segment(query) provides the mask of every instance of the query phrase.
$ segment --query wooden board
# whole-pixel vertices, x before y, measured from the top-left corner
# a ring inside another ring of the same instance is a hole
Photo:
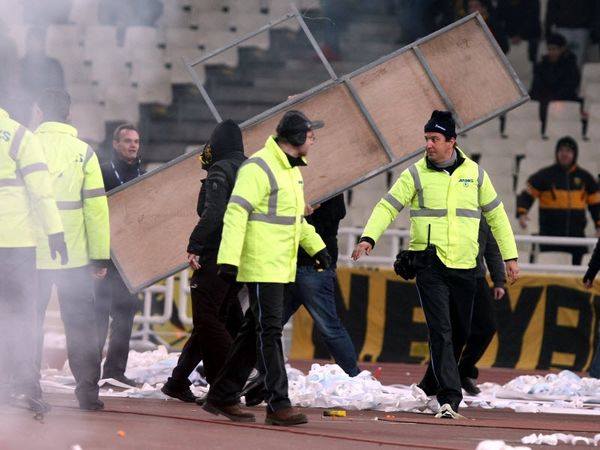
[[[165,270],[170,272],[167,276],[186,266],[186,251],[189,235],[198,221],[196,209],[200,181],[207,173],[202,170],[197,151],[158,170],[148,173],[123,189],[112,191],[108,198],[110,213],[111,241],[111,256],[128,287],[133,293],[165,277]]]
[[[298,109],[314,120],[324,120],[326,127],[316,131],[317,139],[308,156],[309,165],[303,169],[306,199],[310,202],[323,200],[358,184],[419,154],[423,144],[423,128],[433,109],[448,109],[453,111],[460,130],[468,130],[527,101],[528,96],[479,15],[473,15],[466,18],[337,80],[332,80],[292,99],[242,124],[245,149],[248,156],[262,148],[269,135],[274,133],[278,122],[286,110]],[[187,240],[197,220],[195,207],[202,173],[196,154],[188,154],[147,175],[109,196],[113,259],[130,290],[137,291],[185,267]]]

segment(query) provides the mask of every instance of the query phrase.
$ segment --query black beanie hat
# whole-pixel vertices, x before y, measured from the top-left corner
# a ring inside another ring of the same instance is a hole
[[[302,133],[305,133],[310,130],[315,130],[324,127],[324,121],[310,121],[301,111],[291,110],[285,113],[277,126],[276,130],[277,136],[288,139],[292,136]]]
[[[555,154],[557,155],[560,148],[564,146],[568,147],[572,149],[574,153],[574,162],[576,162],[578,154],[578,145],[574,138],[570,136],[564,136],[559,139],[556,144],[555,150]]]
[[[424,130],[426,132],[437,132],[442,134],[448,138],[456,138],[455,123],[451,113],[447,111],[434,110],[429,120],[425,125]]]

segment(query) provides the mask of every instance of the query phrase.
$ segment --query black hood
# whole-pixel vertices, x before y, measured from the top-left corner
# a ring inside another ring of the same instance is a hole
[[[203,152],[210,151],[210,161],[205,166],[206,169],[212,164],[216,162],[230,157],[235,153],[239,153],[243,154],[244,150],[241,130],[237,124],[231,119],[227,119],[218,124],[213,131],[211,135],[208,143]],[[207,150],[209,146],[211,150]]]
[[[558,152],[560,147],[564,146],[569,147],[573,150],[574,154],[573,165],[577,164],[578,152],[578,145],[576,141],[570,136],[564,136],[557,141],[555,149],[555,160],[558,164]]]

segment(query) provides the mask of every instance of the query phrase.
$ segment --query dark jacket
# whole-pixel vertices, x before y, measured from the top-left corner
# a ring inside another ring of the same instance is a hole
[[[509,37],[519,37],[525,40],[539,38],[541,37],[540,0],[499,0],[497,8],[498,15],[502,18],[506,27],[506,31]]]
[[[546,11],[546,18],[545,22],[546,32],[548,36],[552,30],[553,26],[564,28],[580,28],[589,29],[593,26],[594,11],[597,6],[597,0],[548,0]]]
[[[187,249],[188,253],[199,255],[200,264],[211,261],[216,263],[223,227],[223,219],[239,168],[246,159],[243,152],[243,145],[241,131],[237,125],[231,120],[227,120],[218,124],[213,132],[207,146],[204,151],[205,157],[210,151],[210,161],[204,163],[204,167],[207,171],[207,176],[202,182],[197,205],[197,212],[200,219],[191,234]]]
[[[311,215],[306,217],[306,220],[315,227],[317,233],[321,236],[332,259],[333,268],[335,267],[338,259],[338,245],[337,238],[339,223],[345,216],[346,212],[343,194],[340,194],[322,203]],[[315,261],[300,247],[298,253],[298,266],[314,265]]]
[[[505,266],[496,241],[487,222],[482,218],[480,222],[478,241],[479,245],[479,252],[477,258],[477,267],[476,276],[479,278],[484,278],[488,269],[495,288],[505,288],[506,279]]]
[[[141,168],[141,161],[139,158],[134,164],[129,164],[114,153],[111,161],[102,164],[101,169],[106,193],[125,183],[147,172]]]
[[[546,55],[535,65],[532,85],[530,93],[531,99],[540,101],[561,100],[568,100],[573,101],[578,100],[578,92],[580,80],[580,74],[575,55],[567,49],[557,62],[551,62]]]
[[[517,196],[517,216],[525,213],[529,210],[536,198],[539,200],[539,235],[583,237],[586,224],[586,205],[590,212],[596,227],[600,227],[600,194],[597,180],[588,172],[576,165],[577,151],[575,149],[575,161],[572,167],[566,168],[557,163],[542,169],[532,175],[528,180],[527,187]]]

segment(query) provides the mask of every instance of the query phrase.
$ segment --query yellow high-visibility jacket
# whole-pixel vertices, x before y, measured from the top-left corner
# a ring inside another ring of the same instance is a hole
[[[517,258],[518,253],[509,219],[488,175],[481,167],[464,155],[457,147],[458,157],[462,162],[450,176],[447,172],[429,167],[425,157],[402,172],[399,178],[384,197],[376,204],[362,235],[376,241],[395,218],[400,211],[406,207],[410,208],[410,250],[423,250],[427,247],[428,230],[431,225],[430,243],[436,246],[437,255],[446,267],[460,269],[475,268],[479,246],[478,241],[479,222],[482,212],[489,224],[504,260]]]
[[[17,122],[11,119],[5,110],[0,109],[0,248],[36,247],[37,236],[63,232],[63,227],[53,194],[47,163],[42,147],[36,137],[28,130]]]
[[[108,205],[98,158],[92,148],[86,143],[77,138],[77,130],[69,124],[55,122],[43,122],[35,132],[41,142],[45,152],[52,181],[53,189],[64,227],[69,258],[68,265],[61,265],[59,259],[52,260],[47,242],[40,241],[38,245],[37,260],[37,268],[42,269],[74,268],[87,265],[90,260],[108,260],[110,256],[110,238]]]
[[[294,281],[296,273],[297,250],[299,245],[311,256],[325,248],[325,244],[313,227],[304,218],[304,198],[303,179],[299,168],[291,166],[285,154],[271,135],[267,141],[264,148],[257,152],[240,167],[235,184],[224,218],[224,226],[217,260],[218,264],[229,264],[239,267],[237,280],[243,282],[262,282],[285,283]]]

